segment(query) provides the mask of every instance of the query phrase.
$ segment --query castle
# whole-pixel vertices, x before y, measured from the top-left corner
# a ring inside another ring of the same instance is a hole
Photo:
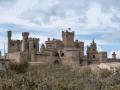
[[[117,61],[115,52],[113,52],[112,56],[113,57],[108,59],[106,51],[99,52],[97,49],[97,45],[94,40],[89,44],[91,45],[87,46],[87,51],[85,56],[84,54],[85,50],[84,52],[85,47],[84,46],[84,42],[76,40],[74,40],[75,34],[75,32],[71,31],[71,28],[67,28],[69,29],[65,31],[62,31],[62,40],[56,39],[51,40],[49,37],[47,41],[46,40],[44,45],[43,43],[40,48],[39,45],[40,47],[39,43],[40,39],[38,38],[33,38],[29,37],[29,32],[23,32],[22,35],[22,40],[13,40],[11,39],[12,35],[12,31],[8,31],[7,38],[8,36],[8,52],[6,56],[7,59],[12,60],[18,63],[30,62],[43,63],[51,63],[60,64],[58,63],[70,65],[72,64],[77,65],[85,65],[94,64],[98,63],[105,62]]]

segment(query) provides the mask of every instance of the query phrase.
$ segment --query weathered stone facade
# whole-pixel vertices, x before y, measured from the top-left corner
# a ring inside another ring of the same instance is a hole
[[[97,47],[97,45],[93,39],[92,44],[91,42],[90,46],[87,46],[87,56],[84,55],[84,42],[76,40],[74,40],[74,35],[75,37],[73,30],[72,32],[70,28],[68,30],[64,31],[62,31],[62,40],[56,39],[51,40],[49,37],[45,44],[42,44],[40,48],[39,45],[39,38],[33,38],[29,37],[29,33],[27,32],[23,32],[22,35],[22,40],[13,40],[11,39],[12,35],[12,32],[10,31],[8,31],[8,48],[7,59],[11,59],[14,60],[19,63],[30,62],[48,63],[58,63],[71,65],[86,65],[94,63],[106,62],[107,60],[107,52],[98,52]],[[113,53],[113,57],[115,60],[116,56],[115,53]]]

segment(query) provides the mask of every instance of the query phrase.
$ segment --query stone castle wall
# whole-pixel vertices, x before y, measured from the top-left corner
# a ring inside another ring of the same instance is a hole
[[[101,62],[106,61],[107,57],[107,52],[98,52],[97,49],[97,44],[93,41],[87,48],[87,58],[84,54],[84,42],[83,42],[76,40],[75,42],[74,38],[74,34],[73,30],[72,33],[69,28],[68,30],[64,31],[62,31],[62,40],[56,39],[50,40],[50,38],[47,39],[49,40],[45,42],[45,46],[43,43],[40,49],[39,44],[40,39],[38,38],[30,38],[28,32],[23,32],[22,35],[22,40],[13,40],[11,39],[12,35],[12,32],[10,31],[8,31],[8,50],[7,59],[15,60],[15,61],[19,63],[24,62],[36,62],[47,63],[51,63],[62,62],[60,63],[67,65],[65,64],[72,65],[86,65],[94,63],[98,63]],[[114,60],[116,59],[116,55],[114,52],[113,55]]]
[[[8,53],[6,58],[9,59],[10,59],[17,62],[18,63],[19,63],[21,59],[20,52],[16,52],[12,53]]]
[[[67,49],[64,49],[65,56],[63,61],[62,62],[66,65],[70,65],[74,64],[75,65],[79,65],[80,63],[79,50],[80,49],[69,48],[65,48]]]

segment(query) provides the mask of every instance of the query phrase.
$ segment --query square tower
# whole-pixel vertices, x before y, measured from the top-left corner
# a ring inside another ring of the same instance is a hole
[[[73,47],[74,45],[74,32],[72,31],[71,33],[70,30],[72,29],[68,28],[68,30],[64,31],[66,32],[62,31],[62,40],[65,48],[66,47]]]
[[[22,51],[25,51],[23,52],[28,51],[29,47],[28,36],[29,38],[29,32],[23,32],[22,35]]]
[[[94,43],[94,39],[91,44],[89,44],[91,45],[87,47],[87,59],[89,60],[89,64],[92,63],[97,63],[98,62],[97,55],[98,55],[97,46],[95,42]]]

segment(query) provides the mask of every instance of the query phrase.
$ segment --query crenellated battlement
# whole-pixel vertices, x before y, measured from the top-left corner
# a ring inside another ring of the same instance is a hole
[[[22,42],[22,40],[12,40],[12,41],[17,43],[18,42]]]
[[[62,31],[62,39],[65,47],[73,47],[74,46],[74,31],[70,31],[72,29],[68,28],[69,29],[64,32],[64,31]],[[69,30],[69,31],[68,31]]]
[[[29,36],[29,32],[22,32],[22,36]]]
[[[71,32],[67,30],[66,31],[62,31],[62,35],[63,37],[66,36],[74,36],[74,31]]]
[[[41,62],[41,61],[45,63],[54,62],[57,58],[58,62],[62,62],[63,64],[70,63],[76,64],[87,65],[93,63],[99,62],[99,59],[102,63],[105,59],[107,62],[107,52],[99,52],[97,49],[97,45],[94,40],[90,44],[87,48],[87,55],[84,55],[84,42],[78,40],[74,40],[74,31],[71,31],[71,28],[69,28],[65,31],[62,31],[62,41],[61,39],[57,39],[53,38],[54,39],[47,38],[49,39],[45,41],[45,44],[42,44],[40,49],[39,47],[41,45],[39,44],[40,38],[37,38],[29,37],[29,32],[22,32],[22,40],[13,40],[11,39],[12,35],[12,31],[8,31],[8,54],[11,54],[12,60],[13,57],[19,59],[17,58],[19,57],[13,55],[10,53],[17,53],[19,52],[23,54],[20,54],[20,57],[23,57],[24,60],[27,60],[33,62]],[[112,60],[116,61],[116,54],[114,51],[112,55]],[[21,56],[22,55],[24,56]]]
[[[41,39],[39,38],[31,38],[30,36],[29,41],[39,41]]]
[[[82,45],[84,45],[84,42],[80,41],[78,43]]]

